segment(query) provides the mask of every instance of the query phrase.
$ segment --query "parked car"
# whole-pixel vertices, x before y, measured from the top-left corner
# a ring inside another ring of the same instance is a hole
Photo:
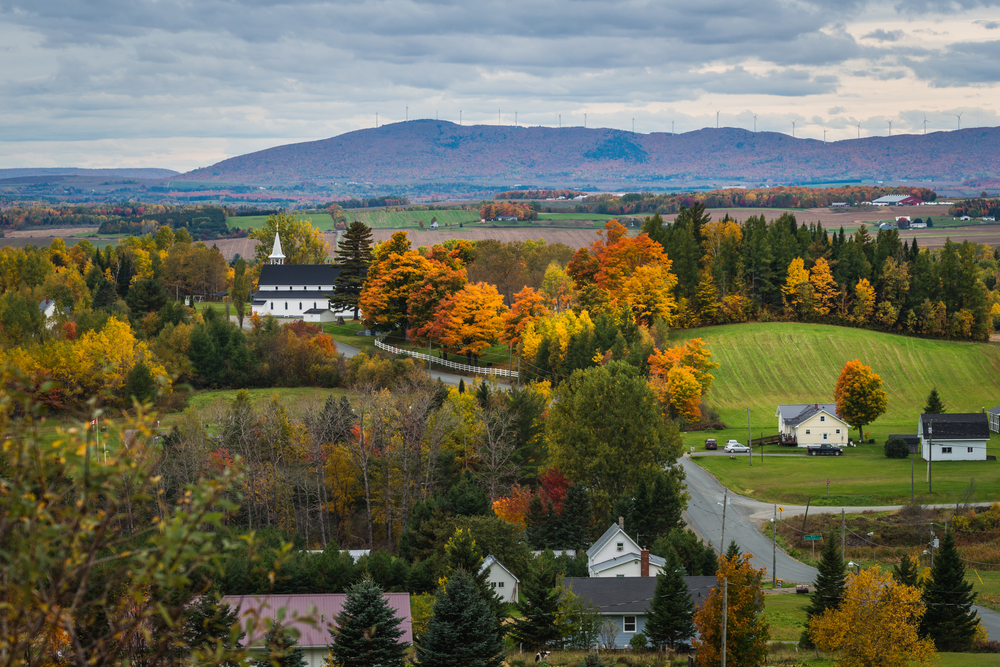
[[[807,454],[811,456],[841,456],[844,451],[840,448],[829,444],[824,444],[817,446],[807,446]]]
[[[714,438],[710,438],[705,440],[705,450],[717,450],[717,442]]]
[[[744,453],[750,451],[750,448],[747,446],[742,444],[735,440],[730,440],[724,448],[724,451],[731,453]]]

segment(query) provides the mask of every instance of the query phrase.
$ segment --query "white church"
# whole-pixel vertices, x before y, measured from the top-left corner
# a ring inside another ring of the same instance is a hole
[[[332,310],[329,296],[333,291],[335,281],[342,269],[332,264],[315,264],[307,265],[285,264],[279,236],[276,232],[273,248],[267,263],[262,267],[258,283],[258,290],[252,297],[252,313],[262,316],[272,315],[276,317],[303,319],[308,322],[322,323],[335,321],[338,316],[353,317],[352,309],[337,312]]]

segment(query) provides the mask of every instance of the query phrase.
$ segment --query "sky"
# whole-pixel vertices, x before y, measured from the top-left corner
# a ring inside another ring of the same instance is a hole
[[[889,3],[858,0],[729,0],[596,2],[589,0],[348,0],[335,2],[244,0],[0,0],[0,168],[49,167],[158,167],[185,171],[276,145],[321,139],[366,127],[412,119],[434,118],[472,124],[614,127],[642,132],[686,132],[715,125],[787,133],[830,141],[889,134],[918,133],[935,131],[997,125],[1000,66],[1000,0],[898,0]]]

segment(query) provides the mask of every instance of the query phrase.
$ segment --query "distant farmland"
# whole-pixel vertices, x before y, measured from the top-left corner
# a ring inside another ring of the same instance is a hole
[[[242,216],[227,218],[226,222],[229,228],[233,229],[237,227],[244,229],[257,229],[263,227],[268,216],[266,215],[261,215],[257,216]],[[296,220],[310,219],[313,226],[318,229],[324,231],[334,231],[334,224],[333,220],[329,214],[325,213],[295,214]]]
[[[398,229],[419,227],[418,221],[423,221],[426,228],[430,226],[432,218],[436,218],[440,226],[455,225],[462,223],[479,222],[479,211],[451,210],[407,211],[388,211],[380,209],[348,209],[344,211],[349,222],[359,221],[375,229]]]

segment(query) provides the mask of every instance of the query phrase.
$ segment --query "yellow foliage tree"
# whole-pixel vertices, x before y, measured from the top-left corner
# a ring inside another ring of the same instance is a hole
[[[585,332],[591,335],[595,328],[587,310],[582,311],[578,314],[571,310],[566,310],[529,324],[526,328],[522,337],[521,350],[523,357],[530,360],[534,359],[543,340],[549,340],[549,364],[552,369],[557,371],[564,365],[570,342],[573,337]]]
[[[809,275],[804,266],[803,258],[797,257],[790,262],[785,283],[781,289],[783,303],[786,310],[790,313],[796,312],[803,304],[801,285],[809,282]]]
[[[827,316],[836,305],[839,288],[833,276],[826,258],[820,257],[813,266],[809,280],[812,285],[815,302],[814,306],[816,313],[822,316]]]
[[[661,265],[644,265],[636,268],[629,277],[625,279],[622,288],[622,295],[632,312],[637,323],[649,326],[657,319],[662,319],[670,324],[675,304],[672,292],[677,283],[676,276]]]
[[[576,291],[573,286],[573,281],[564,267],[552,260],[546,269],[542,279],[541,292],[547,300],[547,305],[554,310],[558,311],[571,306],[576,300]]]
[[[867,279],[863,278],[858,281],[855,287],[855,299],[853,311],[854,320],[860,323],[867,322],[871,317],[874,312],[875,298],[875,290]]]
[[[504,329],[504,339],[510,342],[516,346],[520,344],[522,334],[529,325],[541,318],[546,317],[551,313],[544,303],[544,297],[531,287],[526,286],[522,290],[515,294],[515,300],[509,312],[505,318]]]
[[[702,667],[716,667],[721,661],[721,643],[722,589],[724,580],[728,582],[727,601],[727,664],[745,666],[765,664],[770,636],[770,626],[763,612],[763,597],[762,584],[765,568],[753,568],[750,553],[730,558],[723,556],[718,557],[716,574],[718,585],[711,590],[709,596],[695,612],[693,619],[698,634],[693,643],[697,653],[697,664]]]
[[[937,657],[933,642],[928,638],[918,637],[918,628],[926,609],[921,600],[921,591],[917,588],[898,583],[891,574],[876,567],[848,575],[845,596],[840,605],[811,620],[809,632],[811,638],[821,650],[838,654],[841,667],[902,667],[906,665],[930,665]]]
[[[272,250],[276,233],[280,235],[282,251],[285,255],[285,264],[322,264],[327,256],[327,246],[322,232],[312,226],[310,218],[298,218],[290,213],[282,212],[269,215],[262,227],[248,231],[248,237],[259,241],[254,252],[254,260],[259,263],[265,262]]]
[[[649,383],[664,408],[673,416],[682,415],[693,422],[701,418],[700,404],[701,398],[711,387],[714,378],[709,371],[720,366],[711,360],[711,353],[700,337],[687,341],[684,345],[673,347],[661,352],[657,348],[649,358],[650,370]]]
[[[508,311],[502,297],[494,286],[486,283],[473,283],[467,285],[452,296],[443,301],[437,313],[437,319],[441,324],[439,341],[442,345],[459,354],[466,354],[471,364],[472,357],[481,355],[482,351],[499,340],[503,331],[504,317]]]

